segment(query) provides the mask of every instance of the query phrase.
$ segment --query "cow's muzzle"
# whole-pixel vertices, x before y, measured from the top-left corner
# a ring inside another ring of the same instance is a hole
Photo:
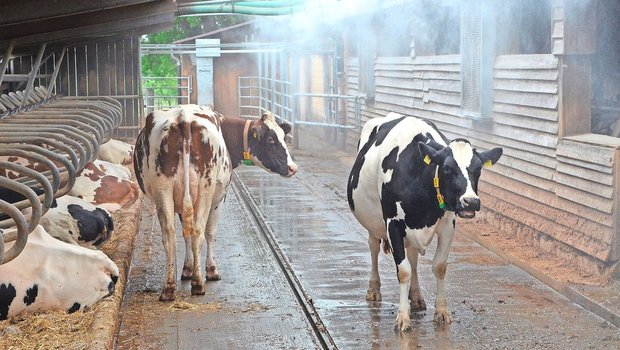
[[[476,212],[480,210],[480,199],[475,197],[466,197],[468,198],[463,198],[464,206],[456,211],[456,213],[459,217],[468,219],[475,218]]]
[[[294,163],[288,165],[288,172],[286,176],[286,177],[290,177],[296,174],[297,170],[298,169],[296,164]]]

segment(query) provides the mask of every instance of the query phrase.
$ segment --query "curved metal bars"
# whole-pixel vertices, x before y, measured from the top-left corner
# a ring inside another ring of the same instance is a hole
[[[39,86],[33,89],[27,97],[23,91],[15,91],[0,95],[0,156],[5,157],[10,161],[0,160],[0,169],[11,178],[0,177],[0,188],[5,188],[21,194],[26,198],[15,203],[9,203],[0,197],[0,213],[6,213],[11,218],[0,221],[0,264],[10,261],[20,253],[27,240],[27,234],[35,228],[40,218],[50,207],[54,197],[59,197],[69,192],[76,182],[76,172],[82,169],[87,163],[96,159],[100,145],[111,139],[114,129],[122,123],[124,114],[120,101],[108,96],[70,96],[64,97],[50,94],[45,87]],[[19,210],[32,206],[32,213],[27,219]],[[5,241],[18,240],[11,249],[5,252]],[[22,165],[11,161],[13,156],[27,160],[27,164]],[[16,225],[18,229],[2,233],[2,228],[8,228]],[[44,194],[37,196],[33,189],[43,189]]]
[[[2,237],[2,247],[3,251],[0,255],[3,259],[0,259],[0,264],[4,264],[11,261],[21,253],[26,244],[28,235],[30,232],[28,228],[28,224],[24,216],[17,208],[3,200],[0,199],[0,211],[10,216],[14,221],[17,227],[16,235],[17,233],[16,241],[12,248],[5,252],[4,251],[4,240],[7,239],[9,235],[3,232]],[[5,181],[10,181],[0,177],[0,188]],[[12,239],[13,235],[10,235]]]
[[[0,187],[8,189],[21,194],[29,201],[32,208],[32,214],[30,219],[28,223],[28,228],[27,232],[30,233],[37,226],[42,214],[42,205],[37,194],[29,187],[18,182],[14,181],[4,178],[0,177]],[[20,209],[12,203],[10,203],[16,210]],[[5,237],[5,243],[7,240],[5,235]]]

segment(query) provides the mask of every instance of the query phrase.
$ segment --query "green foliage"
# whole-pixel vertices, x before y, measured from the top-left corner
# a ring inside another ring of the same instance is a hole
[[[205,16],[203,17],[177,17],[173,28],[167,31],[145,35],[142,38],[141,42],[151,44],[169,44],[175,41],[239,23],[248,20],[243,16]],[[143,80],[143,88],[154,88],[154,96],[174,96],[178,95],[177,87],[177,80],[173,78],[178,76],[177,65],[176,61],[169,55],[158,54],[156,55],[145,55],[141,57],[142,73],[142,77],[170,77],[174,79],[151,79]],[[159,105],[177,105],[176,99],[158,99],[155,103]]]

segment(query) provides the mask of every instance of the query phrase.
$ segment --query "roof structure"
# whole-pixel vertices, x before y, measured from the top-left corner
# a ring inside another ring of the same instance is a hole
[[[93,0],[89,1],[77,0],[21,0],[17,1],[0,1],[0,53],[4,51],[14,39],[13,56],[28,55],[35,53],[41,44],[46,43],[48,48],[104,40],[117,39],[170,29],[174,22],[177,6],[174,0]]]

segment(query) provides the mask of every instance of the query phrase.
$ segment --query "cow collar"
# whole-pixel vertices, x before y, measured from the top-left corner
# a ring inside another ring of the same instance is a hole
[[[435,170],[435,174],[433,180],[433,184],[437,194],[437,198],[439,206],[440,207],[438,208],[445,209],[445,202],[443,197],[440,192],[439,185],[439,176],[438,178],[439,170],[439,165],[437,165]]]
[[[248,133],[251,122],[252,121],[248,119],[245,123],[243,134],[243,164],[248,165],[254,165],[254,164],[251,158],[251,155],[249,147],[248,137]]]

